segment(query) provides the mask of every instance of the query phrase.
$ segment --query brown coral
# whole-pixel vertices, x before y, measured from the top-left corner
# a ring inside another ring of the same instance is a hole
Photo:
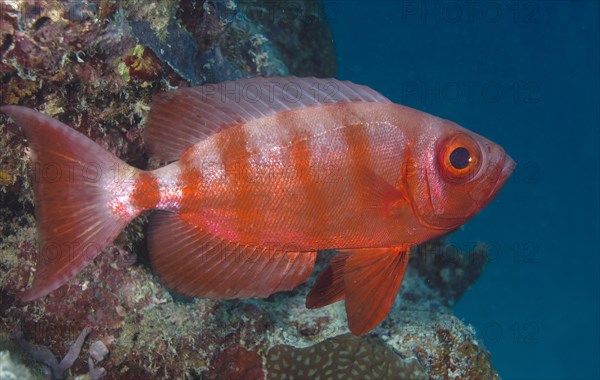
[[[348,334],[335,337],[306,348],[298,348],[286,345],[279,345],[270,349],[267,356],[267,363],[268,379],[305,379],[309,378],[340,379],[426,379],[427,376],[415,358],[404,359],[397,355],[381,342],[373,338],[363,338]]]

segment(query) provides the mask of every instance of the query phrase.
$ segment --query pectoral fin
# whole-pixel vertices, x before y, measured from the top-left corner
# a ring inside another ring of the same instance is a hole
[[[375,173],[370,169],[364,167],[357,170],[357,178],[359,178],[360,185],[359,189],[363,206],[375,212],[375,214],[385,218],[389,217],[394,208],[398,207],[398,204],[408,204],[401,189],[395,187],[380,176]]]

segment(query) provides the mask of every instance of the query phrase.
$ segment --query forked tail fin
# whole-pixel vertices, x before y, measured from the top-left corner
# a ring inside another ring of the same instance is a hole
[[[39,247],[35,275],[32,287],[18,296],[25,301],[34,300],[47,294],[64,284],[73,277],[111,243],[131,220],[145,209],[151,207],[156,194],[150,194],[155,190],[153,178],[150,174],[129,166],[85,136],[56,120],[31,109],[18,106],[2,106],[0,111],[12,117],[25,132],[31,152],[31,161],[34,186],[36,215],[39,235]]]

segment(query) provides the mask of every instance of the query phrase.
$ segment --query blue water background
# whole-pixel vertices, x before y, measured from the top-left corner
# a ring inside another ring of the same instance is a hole
[[[503,378],[599,378],[599,155],[599,110],[598,5],[597,1],[478,2],[456,1],[326,1],[326,11],[332,27],[337,47],[340,78],[371,86],[395,101],[454,121],[502,145],[518,163],[516,171],[496,200],[451,238],[454,243],[467,249],[475,241],[489,242],[491,249],[491,262],[480,279],[455,307],[456,315],[475,326],[491,353],[494,364]]]

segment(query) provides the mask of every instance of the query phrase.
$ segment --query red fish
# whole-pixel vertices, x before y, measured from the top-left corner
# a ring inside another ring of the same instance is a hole
[[[166,92],[154,100],[146,126],[146,143],[153,160],[167,164],[154,171],[139,170],[128,165],[67,125],[33,110],[18,106],[2,106],[0,110],[14,118],[26,133],[36,173],[34,186],[40,249],[33,285],[19,297],[26,301],[40,298],[66,283],[115,239],[130,221],[144,211],[153,210],[148,233],[149,249],[153,269],[170,289],[189,296],[230,299],[268,296],[279,291],[290,290],[309,279],[318,250],[333,249],[339,250],[307,296],[306,306],[313,309],[344,299],[350,331],[360,336],[375,328],[389,312],[402,281],[411,247],[460,227],[494,198],[516,165],[500,146],[451,122],[393,103],[370,88],[330,79],[300,78],[255,78]]]

